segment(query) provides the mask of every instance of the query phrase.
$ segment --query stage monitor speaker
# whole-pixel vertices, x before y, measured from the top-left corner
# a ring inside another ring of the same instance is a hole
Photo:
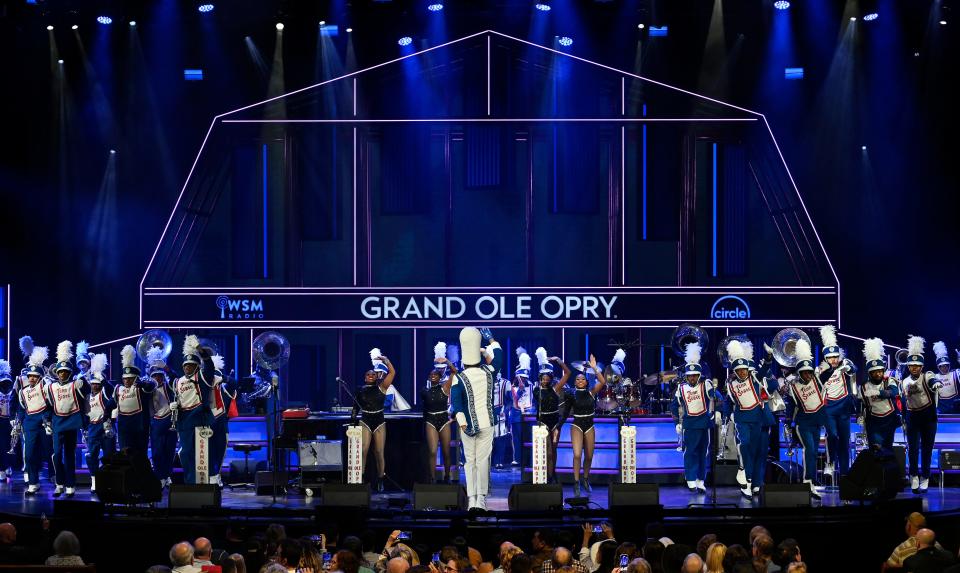
[[[608,500],[609,508],[631,506],[656,506],[660,505],[659,496],[659,484],[635,483],[626,484],[622,483],[612,483],[609,485]]]
[[[97,501],[91,501],[72,499],[55,499],[53,505],[53,515],[60,517],[66,517],[81,518],[89,521],[98,520],[104,516],[104,503]]]
[[[735,460],[736,453],[734,451],[734,461],[731,463],[723,462],[719,461],[715,464],[713,473],[715,477],[717,486],[728,486],[737,485],[736,476],[738,469],[738,465]]]
[[[320,489],[321,495],[321,504],[328,507],[342,507],[365,508],[370,506],[370,489],[368,484],[341,484],[330,483],[322,485]]]
[[[146,456],[134,450],[126,449],[120,452],[116,452],[104,459],[102,467],[97,471],[97,496],[103,503],[118,504],[156,503],[162,499],[162,486],[154,474]]]
[[[765,507],[793,508],[798,507],[810,507],[811,503],[811,490],[809,484],[803,483],[781,484],[770,483],[764,485],[762,489],[762,500]]]
[[[466,491],[462,486],[455,484],[429,484],[415,483],[413,491],[414,497],[414,510],[430,509],[439,510],[466,510]]]
[[[561,484],[513,484],[509,492],[508,503],[509,509],[513,511],[540,511],[558,509],[563,509],[563,492]]]
[[[903,488],[903,480],[900,476],[900,470],[895,452],[880,452],[872,449],[868,449],[860,452],[851,467],[847,475],[841,476],[839,483],[839,490],[841,500],[859,501],[864,500],[883,500],[895,498]]]
[[[255,478],[255,491],[257,495],[273,495],[273,485],[274,473],[271,471],[257,471]],[[289,478],[288,474],[284,470],[276,473],[277,479],[277,494],[281,495],[285,493]]]
[[[221,492],[219,486],[215,484],[171,484],[169,491],[168,508],[172,510],[185,509],[198,509],[221,508]]]

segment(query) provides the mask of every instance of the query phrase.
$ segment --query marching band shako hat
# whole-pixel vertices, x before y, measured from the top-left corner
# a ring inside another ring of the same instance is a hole
[[[702,349],[699,343],[694,342],[686,345],[684,351],[685,364],[683,370],[683,376],[693,375],[702,376],[702,368],[700,364]]]
[[[36,376],[41,378],[45,375],[44,366],[44,362],[47,360],[49,351],[47,347],[39,347],[33,346],[28,359],[28,364],[26,368],[24,368],[23,374],[27,376]]]
[[[158,373],[164,374],[166,377],[166,364],[163,355],[163,348],[151,347],[147,352],[147,360],[148,374],[151,376]]]
[[[815,370],[813,362],[813,358],[812,349],[807,341],[803,339],[798,339],[795,344],[795,355],[797,359],[796,368],[797,372],[808,371],[812,372]]]
[[[886,370],[886,361],[883,341],[879,338],[871,338],[865,340],[863,349],[866,362],[867,373],[878,370]]]
[[[0,359],[0,381],[13,381],[11,371],[10,363],[6,360]]]
[[[519,355],[517,368],[515,370],[515,375],[529,380],[531,369],[531,359],[530,355],[524,352]]]
[[[92,356],[90,368],[90,378],[89,380],[90,384],[103,384],[104,380],[104,375],[103,373],[107,364],[107,358],[105,353],[99,353]]]
[[[482,335],[479,329],[472,327],[465,327],[460,331],[459,336],[461,351],[461,361],[464,366],[475,366],[481,364],[482,359],[481,352]]]
[[[915,365],[924,366],[924,349],[925,341],[922,337],[913,335],[908,338],[908,355],[906,363],[907,366]]]
[[[82,362],[90,363],[89,344],[85,341],[81,341],[77,343],[76,350],[76,362],[78,365]]]
[[[72,373],[73,369],[72,365],[70,361],[73,357],[73,353],[72,351],[73,345],[71,341],[65,340],[58,344],[56,352],[56,357],[57,361],[54,368],[54,372],[67,371]]]
[[[182,365],[191,364],[199,365],[202,364],[202,360],[199,354],[199,338],[195,335],[187,335],[185,338],[182,351],[183,358]]]
[[[547,374],[554,377],[554,369],[552,364],[548,358],[547,351],[542,347],[538,347],[535,352],[538,362],[539,367],[538,372],[538,377]]]
[[[389,370],[381,358],[382,354],[379,348],[372,348],[369,353],[373,367],[372,369],[376,375],[381,376],[387,374]]]
[[[432,371],[437,371],[442,377],[446,372],[448,367],[446,363],[435,361],[439,359],[445,359],[447,356],[447,346],[445,342],[439,340],[434,347],[434,359]]]
[[[934,343],[933,349],[936,356],[936,362],[937,366],[945,364],[949,367],[951,365],[948,351],[946,346],[944,342],[940,341]]]
[[[822,343],[823,345],[823,355],[824,359],[832,357],[839,357],[841,354],[841,349],[838,344],[836,334],[835,327],[832,325],[825,325],[819,328]]]
[[[618,348],[610,364],[611,371],[618,376],[622,377],[625,372],[625,366],[624,361],[626,357],[625,351],[622,348]]]
[[[747,356],[747,352],[742,341],[734,339],[728,342],[726,348],[728,359],[731,369],[735,370],[740,369],[750,369],[750,362]]]
[[[124,378],[138,378],[142,371],[135,365],[136,351],[132,345],[125,345],[121,351],[122,366],[121,377]]]

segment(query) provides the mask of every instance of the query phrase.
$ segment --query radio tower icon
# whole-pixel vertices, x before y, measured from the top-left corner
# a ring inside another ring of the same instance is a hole
[[[216,300],[216,305],[220,310],[220,318],[225,320],[225,310],[228,306],[229,302],[229,298],[221,295]]]

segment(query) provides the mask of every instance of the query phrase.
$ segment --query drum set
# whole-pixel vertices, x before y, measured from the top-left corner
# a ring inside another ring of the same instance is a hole
[[[602,370],[607,383],[597,396],[597,414],[614,416],[628,414],[632,415],[663,414],[669,413],[669,405],[676,388],[678,373],[674,370],[664,370],[647,375],[635,381],[628,377],[621,377],[608,366]],[[590,381],[594,378],[594,371],[586,361],[571,362],[572,368],[586,374]],[[597,368],[604,368],[599,363]]]

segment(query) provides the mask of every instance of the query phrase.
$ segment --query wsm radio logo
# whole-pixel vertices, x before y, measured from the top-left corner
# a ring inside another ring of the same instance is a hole
[[[258,300],[248,299],[233,299],[222,295],[217,297],[216,301],[216,305],[220,310],[220,320],[235,319],[264,319],[264,309],[262,299]]]
[[[732,295],[728,295],[720,298],[715,301],[710,311],[710,319],[749,319],[751,316],[750,307],[742,298]]]

